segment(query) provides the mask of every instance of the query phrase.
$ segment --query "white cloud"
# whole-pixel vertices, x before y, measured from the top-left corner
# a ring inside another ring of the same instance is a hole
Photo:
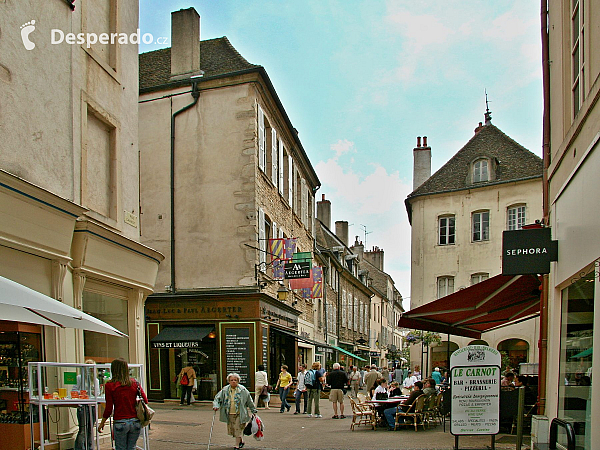
[[[336,153],[336,157],[338,158],[344,154],[349,152],[354,151],[354,142],[349,141],[345,139],[343,140],[339,140],[335,143],[330,146],[331,150],[332,150]]]

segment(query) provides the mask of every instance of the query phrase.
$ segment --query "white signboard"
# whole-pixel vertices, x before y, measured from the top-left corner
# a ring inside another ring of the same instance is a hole
[[[499,431],[500,373],[501,357],[500,352],[488,346],[473,345],[462,348],[454,352],[450,357],[451,373],[451,425],[450,430],[453,435],[496,435]]]

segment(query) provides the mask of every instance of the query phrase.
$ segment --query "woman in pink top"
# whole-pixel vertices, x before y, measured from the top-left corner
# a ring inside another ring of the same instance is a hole
[[[113,414],[115,450],[135,450],[137,440],[141,430],[141,426],[137,416],[136,408],[137,400],[137,391],[139,385],[144,402],[148,402],[146,395],[141,387],[136,380],[129,377],[129,371],[128,364],[123,358],[119,358],[112,361],[111,365],[112,381],[105,384],[105,393],[106,407],[101,422],[98,427],[99,431],[102,431],[107,419]]]

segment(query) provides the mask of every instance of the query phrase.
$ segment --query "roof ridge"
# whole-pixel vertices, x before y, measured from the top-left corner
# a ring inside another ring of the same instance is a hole
[[[224,36],[220,39],[224,39],[225,42],[232,51],[240,58],[246,63],[257,67],[261,67],[260,66],[249,62],[246,58],[242,56],[238,50],[233,46],[231,42],[227,37],[228,36]]]

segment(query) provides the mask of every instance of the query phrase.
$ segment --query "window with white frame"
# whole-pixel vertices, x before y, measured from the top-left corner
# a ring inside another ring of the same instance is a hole
[[[470,281],[471,285],[473,285],[485,280],[486,280],[489,278],[489,274],[487,273],[476,273],[471,275],[471,279]]]
[[[525,225],[526,221],[526,210],[525,205],[517,205],[507,208],[507,230],[520,230]]]
[[[437,282],[437,299],[441,298],[454,292],[454,277],[448,276],[444,276],[442,277],[438,277]]]
[[[342,303],[341,308],[342,306],[341,317],[341,325],[342,327],[346,327],[347,302],[346,291],[342,289]]]
[[[489,239],[489,211],[479,211],[472,214],[472,242],[488,241]]]
[[[584,21],[584,6],[585,0],[571,0],[571,42],[572,88],[573,110],[573,117],[577,115],[585,97],[585,76]]]
[[[257,120],[258,124],[258,136],[259,150],[258,161],[259,167],[264,173],[266,166],[266,136],[265,121],[264,112],[262,108],[258,105],[258,116]]]
[[[474,183],[478,182],[482,182],[489,181],[489,167],[487,159],[478,159],[473,164],[473,181]]]
[[[451,245],[455,244],[455,216],[445,216],[439,217],[438,222],[438,245]]]

